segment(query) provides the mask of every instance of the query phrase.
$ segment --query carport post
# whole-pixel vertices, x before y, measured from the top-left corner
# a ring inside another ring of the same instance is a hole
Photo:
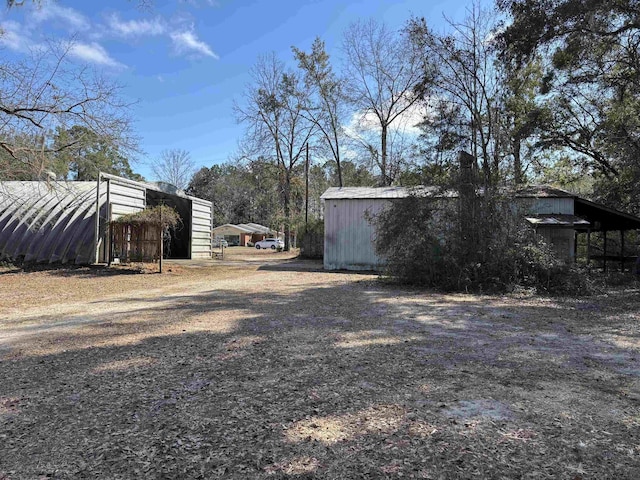
[[[101,172],[98,172],[97,184],[96,189],[96,207],[95,230],[95,264],[99,263],[99,249],[100,241],[99,237],[100,229],[100,190]]]
[[[624,236],[625,231],[621,229],[620,232],[620,238],[621,244],[620,251],[621,271],[623,273],[624,273],[625,267],[625,258],[624,254],[625,240],[625,234]]]
[[[159,258],[159,273],[162,273],[163,250],[163,233],[162,216],[162,212],[163,206],[161,202],[160,207],[160,212],[159,217],[160,215],[159,240],[160,243],[159,248],[160,253]]]
[[[607,230],[602,231],[604,235],[603,244],[603,270],[605,274],[607,271]]]
[[[591,238],[591,232],[590,228],[588,229],[587,230],[587,267],[590,267],[591,255],[591,244],[590,240]]]

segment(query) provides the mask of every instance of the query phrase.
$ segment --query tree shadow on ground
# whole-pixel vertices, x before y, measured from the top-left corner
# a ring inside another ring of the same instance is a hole
[[[69,316],[65,328],[29,332],[30,336],[14,341],[0,364],[4,376],[0,389],[0,473],[12,478],[143,477],[156,478],[425,478],[607,477],[632,478],[639,466],[636,449],[640,423],[640,356],[638,350],[637,309],[621,306],[612,297],[575,301],[514,302],[498,297],[446,296],[382,285],[371,280],[324,283],[322,274],[316,283],[300,286],[292,283],[285,293],[263,291],[256,285],[241,292],[214,290],[143,303],[132,311],[120,311],[105,303],[105,313]]]
[[[143,273],[155,273],[148,271],[144,265],[140,264],[133,264],[124,266],[112,267],[108,267],[105,265],[75,265],[55,263],[51,264],[33,263],[16,263],[14,264],[8,264],[5,269],[0,270],[0,275],[23,273],[43,272],[64,277],[105,277],[125,275],[135,275]]]
[[[258,270],[265,271],[302,271],[323,272],[325,271],[321,260],[313,259],[306,259],[297,257],[290,259],[272,261],[259,266]]]

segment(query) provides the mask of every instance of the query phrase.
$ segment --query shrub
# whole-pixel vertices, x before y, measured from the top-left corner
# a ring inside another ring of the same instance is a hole
[[[473,216],[459,210],[457,200],[414,196],[395,201],[374,219],[377,228],[376,251],[386,260],[385,275],[404,283],[417,284],[448,291],[506,292],[521,288],[534,289],[541,292],[564,294],[589,293],[593,288],[584,272],[573,265],[565,265],[535,232],[525,223],[510,198],[476,198]]]
[[[324,236],[324,221],[321,219],[314,219],[302,225],[299,232],[298,243],[300,247],[300,256],[304,258],[322,258],[323,254]]]
[[[115,225],[120,224],[143,225],[161,225],[166,229],[170,228],[174,229],[181,223],[181,219],[176,210],[171,207],[163,205],[158,205],[153,207],[149,207],[137,212],[123,215],[112,221],[111,223]]]

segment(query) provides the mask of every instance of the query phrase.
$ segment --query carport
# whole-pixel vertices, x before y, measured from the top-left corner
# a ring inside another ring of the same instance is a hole
[[[574,201],[576,215],[588,220],[589,226],[576,227],[576,250],[578,245],[578,235],[586,235],[586,261],[589,266],[593,261],[600,262],[605,273],[610,262],[619,263],[620,270],[624,272],[628,264],[633,265],[638,256],[638,240],[637,233],[640,229],[640,218],[588,200],[577,196]],[[600,236],[602,240],[602,247],[595,249],[593,242],[593,234]],[[629,234],[635,234],[635,246],[628,240]],[[631,251],[632,247],[636,251]]]

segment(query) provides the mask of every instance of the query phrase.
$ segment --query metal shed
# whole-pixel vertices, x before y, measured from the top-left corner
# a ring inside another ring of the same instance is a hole
[[[640,229],[640,218],[590,201],[564,190],[547,186],[529,186],[510,193],[515,196],[518,210],[524,213],[525,218],[566,261],[575,259],[577,248],[577,234],[587,234],[587,261],[603,260],[605,270],[607,260],[619,260],[624,268],[624,262],[632,259],[624,257],[625,231]],[[436,188],[424,186],[410,189],[402,187],[356,187],[330,188],[323,194],[325,227],[324,242],[324,268],[330,270],[344,269],[349,270],[380,270],[384,264],[383,259],[376,255],[374,247],[375,228],[370,220],[394,199],[403,198],[414,192],[421,194],[453,199],[457,197],[457,192],[440,193]],[[593,232],[600,232],[604,237],[604,253],[597,257],[591,253],[589,236]],[[616,255],[607,250],[607,231],[619,231],[620,253]]]
[[[182,228],[172,239],[170,258],[210,258],[211,252],[212,202],[175,192],[164,191],[161,185],[133,181],[108,174],[100,174],[98,181],[85,182],[29,181],[0,182],[0,259],[19,260],[30,262],[69,263],[84,264],[108,262],[110,258],[109,222],[125,214],[137,212],[148,206],[163,204],[176,208],[182,220]]]
[[[399,187],[381,187],[377,188],[363,187],[331,187],[320,197],[324,204],[324,268],[328,270],[379,270],[385,262],[374,252],[375,227],[370,220],[387,206],[390,200],[407,197],[410,192],[407,188]]]

